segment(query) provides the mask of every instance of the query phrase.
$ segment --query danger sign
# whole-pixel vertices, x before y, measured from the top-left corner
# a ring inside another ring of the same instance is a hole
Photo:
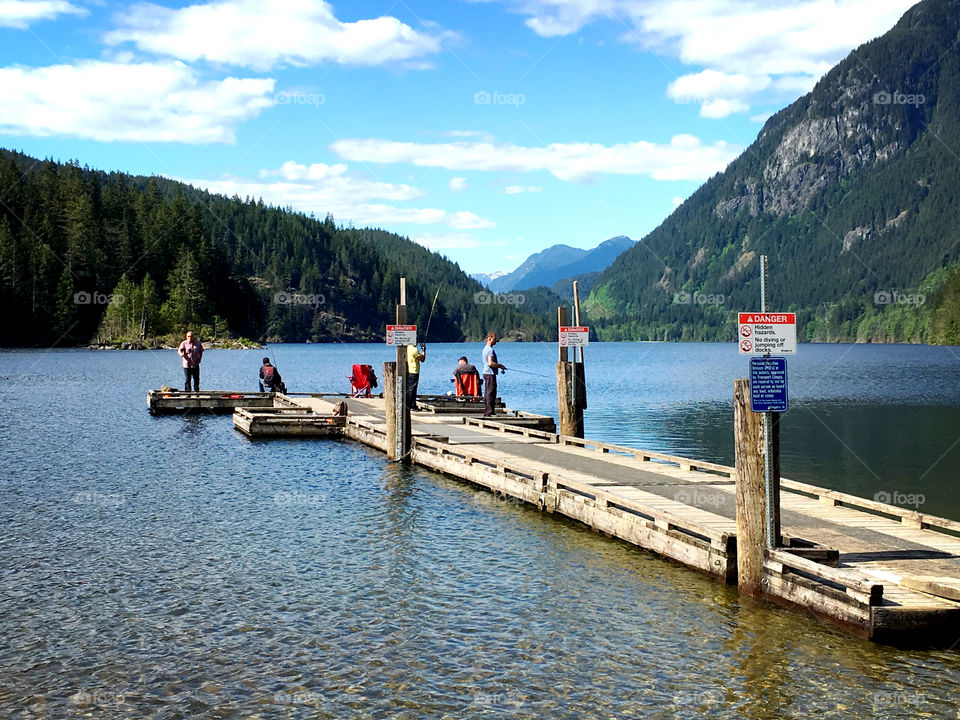
[[[589,328],[586,326],[561,326],[559,329],[559,343],[560,347],[586,347],[589,343]]]
[[[387,325],[386,332],[386,345],[417,345],[417,325]]]
[[[794,313],[749,313],[739,313],[739,354],[766,355],[781,355],[796,354],[797,349],[796,338],[796,317]]]

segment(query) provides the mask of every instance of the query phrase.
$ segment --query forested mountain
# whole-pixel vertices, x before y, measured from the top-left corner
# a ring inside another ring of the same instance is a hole
[[[616,236],[601,243],[596,247],[588,250],[557,244],[530,256],[515,271],[491,280],[489,287],[496,292],[508,292],[514,290],[523,290],[539,286],[552,287],[560,280],[575,279],[579,275],[603,270],[609,266],[620,253],[632,246],[634,241],[625,236]]]
[[[384,324],[393,321],[401,276],[407,277],[409,319],[424,331],[434,296],[440,290],[428,340],[478,340],[489,328],[508,338],[539,340],[554,336],[551,321],[514,304],[491,302],[489,294],[455,264],[402,237],[380,230],[337,227],[332,217],[321,220],[254,201],[216,196],[167,179],[95,171],[76,163],[60,164],[0,149],[0,289],[2,345],[68,345],[93,341],[144,340],[194,327],[206,338],[231,336],[292,341],[382,340]]]
[[[759,255],[770,256],[772,309],[798,312],[798,336],[812,340],[958,342],[960,211],[960,0],[925,0],[910,9],[889,33],[858,48],[820,80],[812,91],[768,120],[754,143],[721,174],[715,175],[637,246],[621,255],[598,279],[585,305],[601,339],[735,339],[735,311],[759,309]]]

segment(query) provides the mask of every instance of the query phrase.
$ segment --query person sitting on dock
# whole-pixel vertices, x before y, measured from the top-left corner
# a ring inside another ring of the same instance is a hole
[[[478,371],[473,365],[469,363],[466,356],[460,356],[458,367],[454,370],[453,377],[457,396],[466,396],[479,397],[481,381]]]
[[[279,372],[276,367],[272,365],[269,357],[264,357],[262,366],[259,373],[260,383],[260,392],[284,392],[285,388]]]
[[[192,377],[194,393],[199,391],[199,366],[203,352],[203,347],[201,343],[194,339],[192,331],[187,331],[185,335],[185,340],[178,346],[178,354],[182,360],[182,366],[184,371],[185,383],[184,391],[189,392]]]
[[[496,376],[498,371],[505,372],[507,368],[503,365],[498,363],[497,355],[493,348],[497,341],[497,333],[489,332],[486,337],[486,343],[482,352],[483,381],[484,385],[484,416],[489,417],[495,414],[497,386]]]
[[[414,345],[407,345],[407,360],[408,402],[411,410],[416,409],[416,401],[419,381],[420,365],[426,358],[425,349],[425,345],[421,344],[419,349]]]

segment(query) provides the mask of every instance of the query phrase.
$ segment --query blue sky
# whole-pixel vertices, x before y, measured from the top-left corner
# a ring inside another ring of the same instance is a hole
[[[375,226],[401,233],[451,258],[470,273],[513,269],[529,255],[555,243],[591,248],[612,235],[645,236],[701,184],[753,141],[766,118],[810,89],[819,77],[858,45],[887,31],[915,0],[681,0],[477,0],[352,2],[227,0],[189,3],[122,3],[76,0],[0,0],[0,146],[59,160],[75,159],[94,168],[170,177],[225,194],[254,197],[323,217],[330,211],[338,223]]]

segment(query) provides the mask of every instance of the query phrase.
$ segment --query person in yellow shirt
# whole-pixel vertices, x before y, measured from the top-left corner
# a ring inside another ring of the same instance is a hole
[[[425,344],[421,344],[419,349],[414,345],[407,345],[407,375],[408,403],[411,410],[415,410],[419,379],[420,365],[426,358]]]

